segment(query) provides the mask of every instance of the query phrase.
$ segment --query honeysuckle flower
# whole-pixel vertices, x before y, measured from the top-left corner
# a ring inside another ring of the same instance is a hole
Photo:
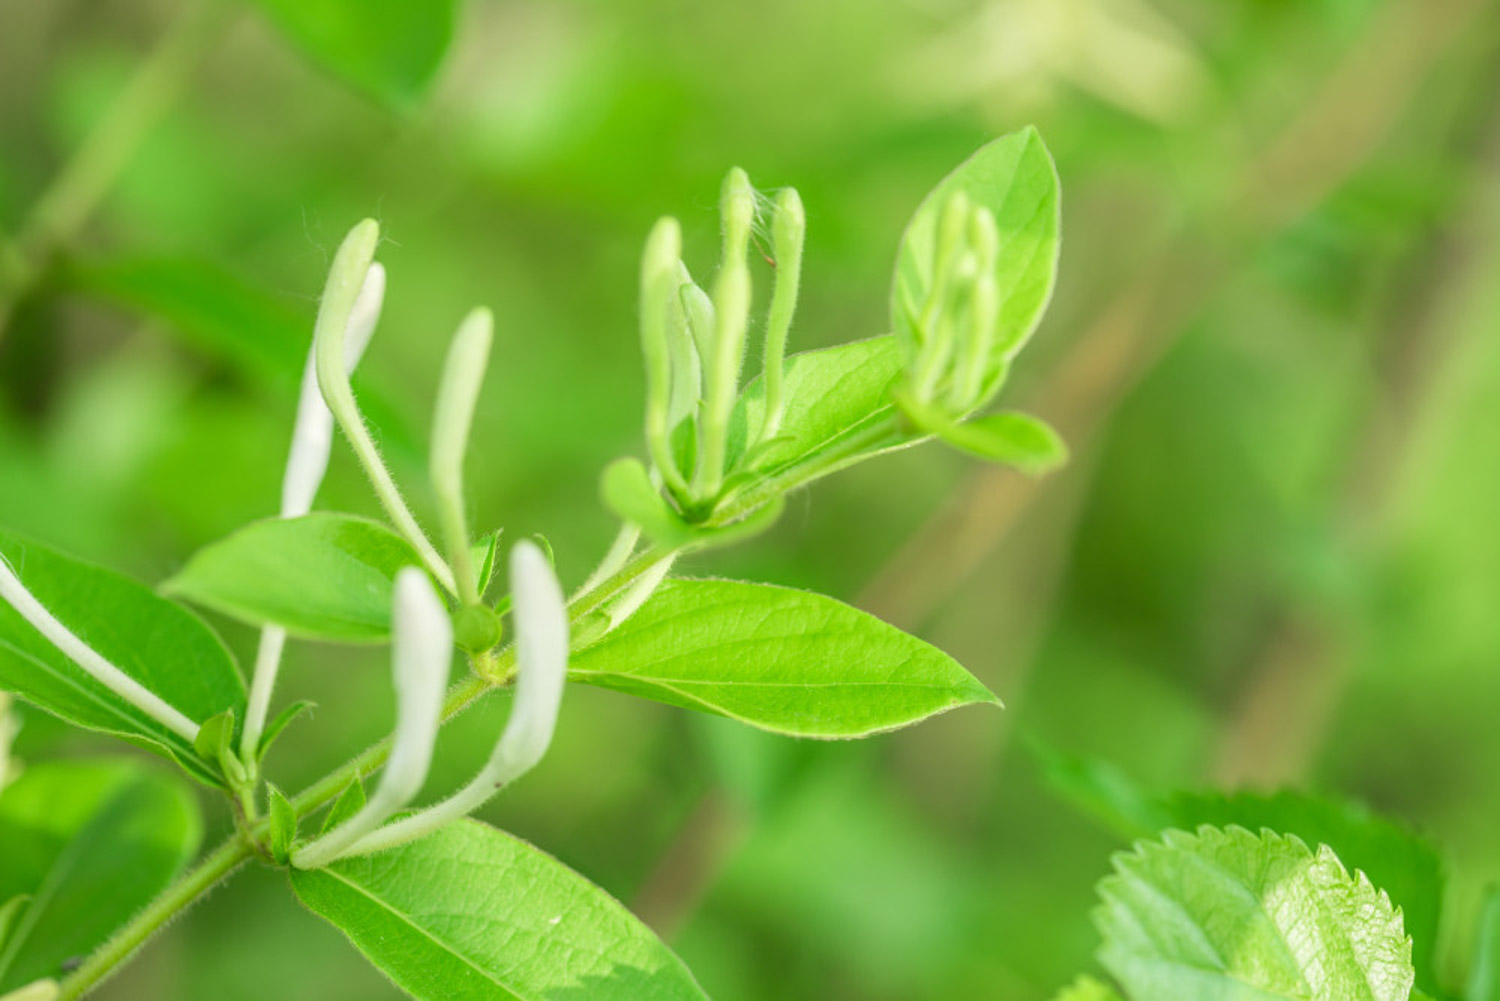
[[[302,380],[294,432],[283,482],[281,516],[285,518],[299,517],[308,513],[326,474],[333,440],[334,417],[318,388],[315,347],[310,349]],[[370,342],[381,313],[386,284],[386,272],[377,261],[369,266],[351,311],[343,344],[345,372],[350,374],[355,370]]]
[[[478,605],[480,598],[470,547],[463,493],[463,461],[493,338],[493,317],[489,309],[476,308],[465,317],[453,339],[444,367],[432,430],[429,472],[442,515],[443,525],[459,597],[465,605]]]
[[[354,816],[325,835],[293,853],[292,863],[300,868],[319,868],[340,857],[347,849],[409,803],[420,790],[427,776],[441,719],[443,701],[453,649],[453,634],[448,612],[423,570],[407,566],[398,573],[394,586],[392,672],[396,697],[397,719],[391,751],[376,790]]]
[[[318,387],[315,346],[310,349],[302,380],[292,440],[283,480],[280,514],[285,519],[308,514],[326,474],[333,442],[334,418]],[[285,629],[271,624],[261,629],[242,739],[242,757],[247,764],[253,763],[259,747],[287,637]],[[378,263],[370,264],[351,309],[343,344],[345,371],[353,373],[369,344],[381,314],[386,283],[385,269]]]
[[[101,655],[52,615],[25,586],[4,558],[0,556],[0,599],[10,605],[47,640],[91,676],[147,715],[190,743],[197,738],[199,725],[139,683]]]
[[[314,331],[314,356],[317,381],[322,397],[348,440],[377,497],[397,531],[411,544],[434,579],[449,593],[457,593],[453,573],[410,511],[384,462],[356,402],[345,364],[348,325],[379,240],[379,225],[368,218],[353,227],[336,252],[322,298]]]
[[[561,702],[569,649],[568,613],[561,588],[550,562],[539,546],[529,541],[520,541],[512,548],[510,560],[517,667],[516,691],[510,717],[485,766],[465,787],[436,805],[370,833],[351,846],[345,854],[366,854],[410,841],[470,813],[537,764],[550,746]]]

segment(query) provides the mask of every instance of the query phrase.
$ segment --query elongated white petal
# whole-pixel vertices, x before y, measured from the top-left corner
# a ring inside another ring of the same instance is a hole
[[[557,718],[565,679],[569,644],[567,611],[561,587],[547,558],[537,545],[523,540],[512,549],[510,565],[517,651],[518,677],[511,716],[486,766],[464,787],[441,803],[363,836],[345,854],[367,854],[411,841],[474,811],[504,786],[535,766],[550,745]]]
[[[309,353],[302,380],[296,422],[283,485],[281,517],[299,517],[309,511],[326,473],[332,446],[334,419],[318,387],[315,346]],[[345,372],[353,373],[371,340],[381,312],[386,283],[385,269],[378,263],[372,263],[367,271],[351,312],[344,341]]]
[[[453,648],[452,628],[448,613],[424,572],[414,567],[406,567],[396,576],[393,614],[393,682],[396,694],[397,720],[391,751],[377,788],[362,809],[344,823],[294,854],[292,863],[300,868],[318,868],[335,860],[363,836],[375,830],[419,792],[427,776],[439,727]]]
[[[128,702],[173,732],[191,742],[196,738],[199,728],[197,724],[111,663],[55,618],[31,593],[22,583],[5,560],[0,557],[0,599],[9,604],[47,640],[89,674]]]
[[[552,739],[565,681],[569,647],[568,616],[562,591],[554,570],[539,546],[524,540],[513,547],[510,562],[518,668],[517,692],[511,716],[491,759],[494,782],[510,782],[534,766],[545,753]]]
[[[459,596],[465,604],[478,604],[480,599],[476,572],[471,555],[463,493],[463,466],[473,420],[493,340],[493,317],[489,309],[476,308],[465,317],[451,343],[441,380],[432,431],[430,454],[430,476],[437,499]]]

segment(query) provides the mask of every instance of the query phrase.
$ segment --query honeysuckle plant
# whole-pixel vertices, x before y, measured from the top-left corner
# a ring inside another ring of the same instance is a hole
[[[1058,439],[1033,418],[977,414],[1000,390],[1011,359],[1037,324],[1053,283],[1058,245],[1058,186],[1049,154],[1030,129],[986,145],[921,205],[900,247],[891,334],[800,354],[789,354],[807,223],[797,192],[759,193],[739,168],[722,185],[722,252],[711,280],[696,281],[681,257],[681,225],[666,217],[650,231],[641,265],[639,326],[646,373],[644,459],[622,458],[603,471],[602,501],[621,520],[617,538],[590,575],[566,595],[544,544],[468,524],[463,467],[494,330],[488,309],[469,312],[452,338],[436,395],[428,467],[436,532],[421,523],[386,464],[349,381],[378,328],[386,281],[373,220],[355,225],[334,256],[314,326],[277,516],[248,525],[199,552],[155,590],[10,533],[0,533],[0,687],[65,720],[160,753],[226,798],[236,832],[189,867],[200,829],[195,806],[178,781],[133,759],[37,763],[0,796],[0,826],[19,846],[0,861],[0,997],[79,998],[128,960],[153,932],[250,859],[285,869],[298,900],[342,930],[373,964],[415,998],[485,997],[703,998],[686,967],[625,908],[545,854],[469,816],[540,762],[552,741],[567,680],[609,688],[798,737],[857,739],[963,705],[999,703],[987,688],[942,651],[833,598],[767,584],[670,577],[679,558],[748,538],[776,521],[788,494],[831,471],[933,437],[1036,471],[1063,460]],[[302,640],[389,645],[395,721],[391,735],[296,795],[286,796],[265,769],[266,751],[308,705],[280,698],[277,673],[287,644]],[[445,720],[500,689],[514,689],[508,719],[467,783],[423,799],[435,742]],[[56,893],[40,888],[51,842],[23,851],[29,816],[50,811],[69,816],[66,850],[102,860],[72,875],[93,904],[89,921],[64,921]],[[386,517],[381,521],[313,509],[338,429],[356,457]],[[192,603],[260,629],[249,684],[209,624],[178,602]],[[775,265],[766,295],[748,249],[756,232],[768,238]],[[763,371],[747,380],[744,361],[751,336],[763,338]],[[501,557],[508,565],[509,595],[492,593]],[[114,835],[151,829],[145,842]]]
[[[565,593],[544,543],[469,525],[463,471],[495,322],[485,308],[467,314],[451,341],[436,394],[428,470],[437,532],[422,525],[384,461],[349,381],[377,330],[386,283],[375,222],[356,224],[336,253],[321,300],[299,398],[279,512],[204,548],[157,589],[0,530],[0,1001],[54,1001],[85,996],[193,902],[251,860],[285,870],[291,891],[405,992],[418,999],[704,999],[686,966],[621,904],[550,856],[471,816],[541,762],[554,738],[567,681],[598,686],[799,738],[864,738],[964,705],[998,705],[995,695],[944,652],[834,598],[768,584],[671,576],[682,557],[749,539],[775,522],[791,492],[851,464],[929,440],[1039,474],[1065,459],[1057,434],[1031,415],[991,409],[1052,293],[1059,238],[1058,181],[1041,138],[1028,129],[987,144],[928,195],[901,238],[891,296],[891,333],[832,347],[790,354],[807,223],[795,190],[761,194],[738,168],[722,184],[722,249],[711,279],[699,281],[682,259],[680,223],[665,217],[648,234],[640,274],[639,332],[646,374],[643,457],[623,457],[604,469],[599,493],[621,527],[587,579]],[[1435,962],[1442,867],[1427,844],[1372,816],[1296,795],[1152,798],[1090,768],[1053,762],[1053,783],[1136,842],[1099,886],[1100,967],[1057,995],[1062,1001],[1453,999]],[[389,646],[395,723],[390,735],[291,797],[267,770],[266,752],[308,705],[278,694],[279,665],[290,641]],[[235,831],[199,857],[200,804],[179,776],[131,757],[33,762],[23,773],[8,754],[15,727],[8,692],[76,726],[111,734],[164,757],[225,800]],[[446,720],[499,690],[511,690],[509,715],[466,783],[426,796],[433,749]],[[338,430],[354,452],[386,520],[313,510]],[[1500,1000],[1500,894],[1487,908],[1466,998]],[[248,685],[213,629],[180,601],[195,604],[260,630]],[[757,235],[771,255],[769,290],[748,249]],[[763,371],[746,378],[750,338],[762,338]],[[492,586],[499,563],[508,564],[508,595]]]

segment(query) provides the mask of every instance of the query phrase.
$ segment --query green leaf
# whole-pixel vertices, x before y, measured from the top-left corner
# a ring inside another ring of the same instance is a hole
[[[1477,934],[1465,998],[1469,1001],[1500,1001],[1500,887],[1491,886],[1486,892]]]
[[[1350,875],[1327,845],[1313,852],[1299,839],[1266,832],[1258,836],[1244,829],[1203,827],[1195,834],[1169,830],[1156,842],[1140,842],[1134,852],[1115,857],[1116,873],[1100,883],[1095,922],[1104,938],[1099,960],[1132,998],[1211,998],[1217,1001],[1407,1001],[1414,983],[1410,941],[1391,902],[1361,874]]]
[[[915,321],[931,289],[938,217],[953,195],[962,191],[974,205],[987,207],[997,224],[1000,250],[996,265],[999,325],[991,353],[990,371],[997,374],[1034,331],[1049,301],[1055,281],[1060,231],[1060,184],[1050,155],[1036,130],[1030,127],[988,143],[951,173],[921,203],[902,237],[892,289],[892,328],[904,344],[916,343]]]
[[[621,458],[610,463],[605,469],[601,479],[601,499],[612,512],[625,521],[638,526],[653,541],[666,545],[680,545],[692,539],[695,533],[693,527],[685,522],[658,491],[643,463],[633,458]]]
[[[422,564],[409,544],[386,526],[367,519],[333,513],[316,513],[293,519],[271,519],[255,522],[197,552],[177,575],[162,586],[164,590],[255,625],[279,624],[292,634],[308,638],[352,642],[379,642],[389,639],[394,576],[402,567]]]
[[[1112,987],[1092,977],[1084,975],[1056,995],[1053,1001],[1120,1001],[1120,997]]]
[[[212,264],[195,259],[129,258],[76,265],[67,272],[67,280],[78,289],[163,320],[192,346],[229,361],[269,383],[293,389],[307,356],[312,317]]]
[[[317,705],[309,700],[299,700],[281,711],[266,725],[256,752],[257,761],[262,759],[274,742],[293,721],[305,713],[310,713]]]
[[[1229,795],[1184,793],[1165,798],[1162,803],[1174,826],[1190,830],[1204,824],[1218,827],[1239,826],[1254,830],[1265,829],[1296,837],[1310,845],[1327,845],[1346,866],[1364,873],[1402,913],[1403,925],[1413,941],[1413,960],[1419,984],[1431,993],[1441,993],[1437,976],[1437,948],[1445,882],[1444,865],[1436,849],[1427,841],[1357,804],[1282,790],[1270,795],[1243,793]]]
[[[272,859],[278,864],[285,865],[289,863],[292,844],[296,839],[298,824],[296,813],[287,797],[275,786],[268,783],[267,788],[269,831],[269,848]]]
[[[201,824],[191,791],[179,780],[128,759],[44,763],[32,766],[0,799],[0,900],[27,893],[31,899],[18,914],[9,940],[0,951],[0,992],[44,977],[57,976],[66,960],[90,952],[163,889],[195,853],[201,837]]]
[[[744,456],[749,432],[762,425],[765,403],[763,378],[754,379],[744,390],[731,417],[727,454],[732,468],[743,462],[765,473],[775,472],[827,451],[853,433],[892,418],[895,411],[889,390],[904,368],[903,354],[895,338],[888,335],[794,355],[787,359],[784,371],[785,412],[780,434],[751,456]],[[893,435],[891,445],[902,444]]]
[[[73,560],[46,547],[0,531],[0,553],[39,602],[59,620],[114,665],[194,721],[203,721],[231,709],[243,711],[244,686],[231,656],[215,633],[193,614],[142,585],[106,569]],[[133,706],[73,663],[8,605],[0,601],[0,689],[9,690],[42,709],[76,725],[114,734],[175,759],[202,781],[220,783],[216,770],[200,760],[191,744]]]
[[[408,109],[421,99],[437,72],[452,39],[456,0],[439,0],[366,2],[362,0],[254,0],[280,30],[313,60],[349,84],[396,109]]]
[[[362,781],[357,775],[345,788],[327,814],[322,825],[322,833],[326,833],[358,813],[366,805],[366,796]]]
[[[852,738],[893,729],[967,703],[999,704],[993,694],[945,653],[863,612],[825,596],[777,586],[726,580],[671,580],[614,633],[576,655],[569,669],[572,679],[671,704],[730,717],[770,731],[803,737]]]
[[[371,857],[343,860],[326,869],[291,872],[292,885],[301,902],[344,932],[365,956],[403,990],[421,1001],[504,1001],[576,998],[591,1001],[703,1001],[707,998],[684,965],[642,923],[600,889],[530,845],[476,821],[460,821],[417,841]]]

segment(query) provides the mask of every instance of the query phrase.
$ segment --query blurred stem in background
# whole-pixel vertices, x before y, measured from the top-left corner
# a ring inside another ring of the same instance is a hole
[[[51,256],[76,237],[151,128],[179,97],[197,66],[222,33],[233,11],[225,0],[189,0],[184,9],[90,133],[37,200],[13,239],[0,234],[0,338],[4,337],[14,306],[46,272]]]

